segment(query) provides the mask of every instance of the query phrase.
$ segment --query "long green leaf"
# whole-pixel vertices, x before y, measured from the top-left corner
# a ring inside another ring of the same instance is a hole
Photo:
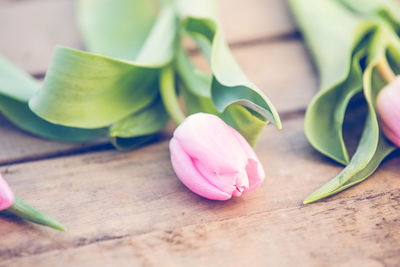
[[[253,84],[245,76],[234,59],[224,39],[218,22],[215,1],[177,1],[178,9],[181,20],[181,34],[188,35],[194,39],[210,64],[212,73],[211,77],[203,73],[194,67],[183,50],[179,47],[176,57],[176,66],[180,80],[179,84],[189,113],[206,112],[218,115],[226,122],[240,132],[250,144],[254,145],[258,137],[269,119],[280,129],[281,123],[277,112],[266,96]]]
[[[352,96],[361,90],[362,86],[361,70],[359,60],[365,55],[360,50],[367,37],[375,28],[375,24],[356,16],[349,10],[337,1],[301,0],[290,0],[290,5],[319,71],[320,81],[320,91],[308,107],[305,120],[305,133],[312,146],[325,155],[342,164],[349,164],[349,158],[346,146],[343,140],[342,127],[346,108]]]
[[[322,90],[314,97],[307,110],[305,118],[305,134],[312,145],[323,154],[346,166],[349,162],[349,157],[345,143],[343,139],[343,124],[347,107],[352,97],[362,90],[362,73],[360,65],[360,61],[365,52],[363,49],[358,51],[352,60],[353,62],[349,75],[345,81],[336,86],[331,87],[327,90]]]
[[[232,105],[226,108],[223,112],[219,112],[214,105],[211,96],[211,78],[198,70],[191,64],[188,57],[184,51],[180,49],[177,54],[176,62],[178,74],[181,79],[180,88],[185,101],[186,107],[189,114],[193,114],[199,112],[206,112],[220,116],[223,120],[242,134],[250,144],[254,146],[259,135],[267,123],[241,105]]]
[[[394,145],[387,141],[380,131],[375,105],[377,94],[385,84],[384,80],[381,78],[376,69],[378,63],[386,59],[386,51],[388,44],[395,40],[391,39],[383,24],[375,34],[371,42],[369,57],[369,62],[368,66],[364,72],[363,79],[364,93],[368,106],[368,114],[362,137],[357,149],[348,166],[337,176],[332,180],[316,191],[304,200],[305,204],[310,203],[335,194],[364,180],[372,174],[386,156],[396,149]]]
[[[181,0],[177,1],[182,21],[182,26],[183,32],[193,37],[197,42],[209,61],[212,72],[211,97],[216,108],[221,113],[228,107],[232,105],[239,105],[247,107],[273,123],[279,128],[281,128],[281,123],[278,114],[276,110],[270,101],[243,73],[233,57],[224,39],[220,25],[215,15],[216,9],[214,1],[193,1]]]

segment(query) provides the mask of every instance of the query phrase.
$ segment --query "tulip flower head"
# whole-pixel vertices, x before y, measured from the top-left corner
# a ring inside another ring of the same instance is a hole
[[[386,137],[397,146],[400,147],[400,76],[398,76],[379,93],[377,100],[377,107],[378,113],[380,118],[381,128]]]
[[[198,113],[187,117],[181,125],[175,130],[174,135],[169,144],[172,164],[178,178],[193,192],[203,197],[214,200],[225,200],[229,199],[233,196],[238,197],[244,193],[249,192],[261,185],[265,177],[265,173],[255,153],[251,147],[241,134],[231,127],[226,124],[222,119],[214,115],[203,113]]]
[[[0,174],[0,211],[7,209],[13,204],[14,200],[14,195],[7,183]]]

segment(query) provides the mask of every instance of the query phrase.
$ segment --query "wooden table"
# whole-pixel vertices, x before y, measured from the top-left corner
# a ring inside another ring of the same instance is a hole
[[[342,167],[323,157],[311,148],[302,132],[305,107],[317,90],[318,83],[315,71],[283,0],[220,0],[222,21],[234,54],[249,77],[267,93],[278,108],[283,119],[284,131],[279,131],[270,125],[262,134],[256,150],[267,172],[267,178],[262,187],[250,194],[224,202],[209,201],[196,196],[184,187],[175,176],[169,160],[168,141],[165,134],[159,141],[133,152],[119,153],[103,140],[81,145],[73,145],[47,141],[25,134],[1,118],[0,129],[0,169],[15,191],[28,202],[64,223],[69,229],[64,233],[41,227],[12,218],[0,216],[0,266],[259,266],[400,266],[400,156],[396,154],[388,159],[373,176],[361,184],[327,200],[307,206],[300,204],[306,196],[337,174]],[[80,48],[81,43],[74,25],[72,0],[26,0],[16,1],[0,0],[0,53],[38,78],[42,77],[50,61],[54,45],[61,44]],[[192,57],[200,65],[205,64],[197,54]]]

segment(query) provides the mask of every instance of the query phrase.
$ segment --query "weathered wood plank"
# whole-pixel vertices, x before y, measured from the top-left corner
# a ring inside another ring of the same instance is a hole
[[[89,245],[85,247],[75,249],[59,250],[44,254],[5,262],[5,266],[9,263],[15,266],[61,266],[65,265],[82,266],[114,266],[118,265],[159,266],[220,266],[364,266],[397,266],[400,261],[400,199],[400,190],[388,188],[381,193],[367,192],[361,195],[351,196],[309,206],[249,214],[242,217],[192,225],[180,228],[172,228]],[[387,170],[394,167],[386,166]]]
[[[283,42],[263,43],[249,46],[233,48],[233,52],[246,73],[270,98],[277,108],[282,113],[291,112],[305,109],[316,90],[317,82],[311,63],[306,55],[304,45],[299,40],[291,40]],[[9,162],[21,161],[28,158],[41,157],[45,157],[62,153],[90,148],[94,146],[107,143],[105,141],[96,142],[83,145],[65,144],[45,140],[31,136],[18,130],[17,128],[13,127],[2,118],[0,121],[0,165]],[[204,68],[205,63],[199,55],[194,55],[194,62],[199,66]]]
[[[0,45],[0,53],[22,68],[32,73],[43,73],[50,63],[54,46],[58,44],[77,48],[81,47],[79,36],[74,19],[74,1],[70,0],[37,0],[33,1],[0,1],[0,30],[2,41]],[[284,1],[278,0],[251,0],[247,1],[235,0],[220,0],[221,19],[228,41],[232,43],[259,39],[294,32],[294,27],[287,13]]]
[[[346,207],[346,200],[351,199],[351,207],[356,207],[365,202],[377,206],[376,214],[393,215],[388,219],[392,220],[397,212],[398,192],[393,190],[400,187],[400,181],[393,174],[399,171],[400,158],[391,158],[374,176],[360,185],[341,194],[326,202],[299,209],[302,200],[308,194],[336,174],[341,168],[314,152],[305,139],[302,128],[303,121],[299,118],[285,122],[285,131],[280,132],[270,127],[264,132],[256,150],[267,171],[267,179],[264,185],[256,191],[241,198],[222,203],[204,200],[188,191],[175,177],[170,165],[167,144],[163,142],[124,154],[113,151],[100,152],[16,165],[1,168],[11,185],[19,195],[34,205],[65,223],[70,230],[66,233],[60,233],[21,222],[17,224],[12,220],[0,217],[0,235],[2,239],[0,246],[0,260],[16,260],[17,258],[59,250],[71,249],[110,239],[120,239],[127,236],[135,236],[156,231],[168,231],[187,226],[229,220],[236,222],[235,218],[250,217],[249,223],[260,232],[245,232],[244,238],[257,240],[259,236],[263,236],[263,240],[272,235],[276,250],[283,258],[285,245],[293,241],[289,252],[302,251],[324,255],[333,244],[324,245],[319,252],[302,246],[316,237],[321,247],[326,240],[321,234],[315,234],[314,229],[328,229],[331,221],[339,223],[347,209],[338,208],[338,203]],[[338,244],[346,241],[345,227],[335,229],[335,223],[332,228],[342,233],[335,236],[334,231],[326,232],[336,239],[337,251],[342,251]],[[326,218],[321,215],[309,220],[315,224],[308,225],[300,222],[321,210],[339,209]],[[279,218],[287,216],[287,228],[277,228],[280,220],[272,220],[268,225],[269,214],[278,210]],[[359,223],[379,220],[370,214],[357,210],[351,211],[360,213]],[[230,229],[234,232],[243,233],[243,227],[248,222],[238,219],[238,227]],[[368,230],[372,227],[369,223],[366,232],[353,232],[358,238],[370,238]],[[277,242],[280,235],[292,236],[282,243],[282,248]],[[385,198],[374,200],[373,196],[391,194],[395,194],[390,199]],[[293,233],[289,231],[300,224],[305,230]],[[387,240],[383,238],[377,243],[384,248],[388,247]],[[251,219],[254,214],[260,214],[268,216],[264,219]],[[382,225],[382,231],[389,231],[392,224]],[[217,245],[218,233],[217,237],[209,239]],[[70,255],[82,255],[78,250]],[[175,247],[166,245],[164,251]],[[219,223],[214,223],[216,229],[220,229]],[[133,250],[124,244],[123,249]],[[132,253],[131,258],[139,257]],[[294,209],[293,213],[284,211]],[[231,238],[241,239],[239,235]],[[270,246],[262,249],[268,251]],[[153,239],[150,234],[149,243]],[[395,239],[400,238],[396,233]]]

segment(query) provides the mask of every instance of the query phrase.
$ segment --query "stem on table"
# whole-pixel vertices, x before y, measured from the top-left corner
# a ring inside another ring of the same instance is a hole
[[[160,92],[162,100],[167,111],[175,123],[178,125],[182,123],[186,117],[180,107],[177,96],[176,91],[175,84],[175,80],[173,68],[170,66],[168,66],[161,71],[160,86]]]
[[[385,81],[387,83],[388,83],[392,82],[395,78],[396,76],[389,64],[386,58],[387,57],[383,57],[378,63],[376,67],[380,75]]]

